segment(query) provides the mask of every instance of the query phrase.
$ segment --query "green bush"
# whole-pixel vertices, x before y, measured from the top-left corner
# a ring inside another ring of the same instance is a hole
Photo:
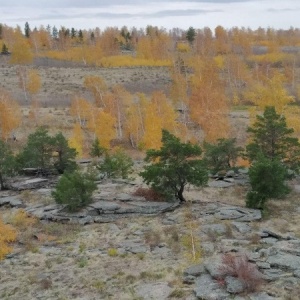
[[[113,154],[106,153],[105,156],[104,161],[102,162],[98,165],[98,169],[108,178],[116,178],[120,177],[124,179],[129,177],[128,176],[132,171],[133,162],[131,158],[121,149],[117,149]]]
[[[234,138],[230,139],[226,139],[218,139],[216,144],[204,143],[204,148],[205,152],[204,159],[210,171],[214,174],[220,171],[227,171],[233,168],[238,158],[243,150],[243,148],[236,146],[236,139]]]
[[[65,204],[69,211],[76,211],[86,206],[92,202],[92,193],[96,190],[97,186],[94,181],[94,179],[91,175],[87,174],[83,174],[77,171],[76,172],[63,174],[60,179],[56,186],[56,189],[51,193],[57,203],[61,204]]]
[[[255,208],[264,209],[266,201],[271,198],[279,198],[283,197],[288,194],[290,190],[286,184],[285,181],[287,177],[287,169],[277,160],[272,160],[268,158],[261,156],[257,160],[249,169],[250,184],[252,189],[248,192],[247,197],[246,203],[247,207]]]

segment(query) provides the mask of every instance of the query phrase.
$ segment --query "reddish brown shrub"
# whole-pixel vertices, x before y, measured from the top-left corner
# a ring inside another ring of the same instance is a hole
[[[243,283],[245,292],[253,292],[257,291],[263,282],[262,275],[255,264],[249,262],[247,255],[235,255],[228,253],[222,256],[222,264],[220,268],[221,274],[222,272],[223,277],[230,276],[236,277]]]
[[[143,197],[148,201],[165,201],[164,196],[159,193],[153,189],[151,188],[143,188],[139,187],[133,194],[134,196],[138,196]]]

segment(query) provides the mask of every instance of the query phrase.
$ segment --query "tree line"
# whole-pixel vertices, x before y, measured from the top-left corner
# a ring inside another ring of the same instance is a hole
[[[264,111],[263,115],[258,115],[253,125],[248,128],[251,138],[245,149],[237,146],[235,138],[227,139],[220,139],[213,143],[203,143],[203,149],[198,143],[184,142],[168,131],[163,129],[160,149],[147,149],[144,168],[140,175],[144,181],[148,185],[163,199],[167,201],[176,201],[185,202],[184,191],[186,185],[205,186],[208,180],[209,173],[212,175],[223,176],[231,169],[234,173],[239,167],[236,163],[239,157],[247,157],[250,162],[249,175],[251,187],[246,196],[246,206],[254,208],[265,209],[267,200],[271,198],[281,198],[288,194],[290,190],[286,181],[300,172],[300,144],[297,138],[292,137],[293,129],[288,127],[284,116],[277,113],[273,106],[267,106]],[[51,136],[45,128],[41,127],[28,137],[27,143],[17,155],[13,155],[7,144],[0,142],[0,177],[1,189],[5,188],[5,183],[7,178],[26,168],[36,168],[41,175],[46,176],[50,174],[63,174],[52,194],[58,203],[64,204],[72,211],[77,210],[89,204],[92,200],[92,193],[96,188],[94,181],[99,176],[127,178],[132,170],[133,161],[121,148],[110,151],[102,147],[97,137],[91,146],[91,155],[102,159],[97,161],[95,168],[84,174],[80,172],[75,161],[76,150],[68,145],[67,141],[61,133]]]

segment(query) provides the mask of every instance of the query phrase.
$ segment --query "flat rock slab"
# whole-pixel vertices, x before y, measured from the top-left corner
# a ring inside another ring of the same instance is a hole
[[[0,206],[8,205],[12,207],[22,208],[26,207],[25,206],[21,200],[16,196],[12,196],[8,197],[0,198]]]
[[[248,222],[259,220],[261,219],[261,212],[260,210],[244,208],[236,207],[222,207],[215,212],[214,216],[222,220],[235,220],[239,221]]]
[[[208,183],[209,188],[210,187],[217,188],[227,188],[235,185],[233,184],[235,183],[229,182],[228,182],[221,180],[215,180],[217,181],[212,181]]]
[[[48,182],[48,179],[44,178],[35,178],[31,179],[27,179],[21,180],[17,182],[14,182],[10,184],[10,188],[13,190],[21,191],[22,190],[32,189],[36,189],[44,187]]]
[[[90,208],[91,207],[97,210],[104,211],[115,211],[119,209],[120,209],[120,205],[113,201],[107,201],[101,200],[94,203],[90,204]]]
[[[162,300],[164,299],[168,299],[169,296],[172,290],[167,282],[159,282],[155,283],[148,283],[140,285],[136,288],[136,294],[144,300],[151,300],[158,299]]]
[[[272,255],[268,257],[267,262],[272,266],[270,267],[275,267],[286,270],[291,270],[295,271],[300,270],[300,256],[292,255],[293,254],[279,253],[275,254],[277,255]]]

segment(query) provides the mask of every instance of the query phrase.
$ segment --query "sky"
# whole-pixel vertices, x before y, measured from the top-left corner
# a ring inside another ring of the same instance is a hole
[[[213,30],[218,24],[227,29],[234,27],[243,27],[255,29],[259,27],[279,29],[287,29],[291,27],[300,28],[300,0],[190,0],[186,1],[180,0],[167,1],[162,0],[67,0],[0,0],[0,23],[13,27],[19,25],[23,30],[25,22],[29,22],[30,28],[49,25],[53,26],[79,29],[92,29],[98,27],[102,29],[113,26],[120,28],[125,25],[129,28],[144,28],[148,25],[156,26],[167,29],[176,28],[186,29],[191,26],[198,29],[209,27]]]

